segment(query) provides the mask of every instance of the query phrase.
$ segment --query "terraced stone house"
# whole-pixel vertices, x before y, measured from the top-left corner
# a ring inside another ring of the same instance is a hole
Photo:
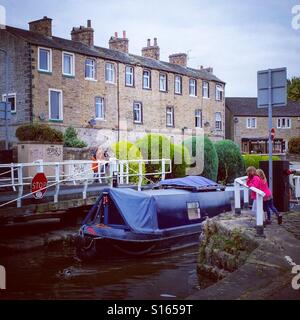
[[[247,153],[259,153],[263,154],[268,153],[268,112],[267,108],[257,108],[257,98],[231,97],[233,98],[226,98],[226,138],[235,141],[241,148],[242,152]],[[273,127],[275,130],[275,138],[273,144],[273,152],[278,154],[285,153],[288,148],[288,142],[290,138],[300,136],[300,103],[288,100],[287,106],[283,107],[273,107]]]
[[[71,29],[71,40],[59,38],[52,34],[52,19],[46,17],[29,23],[29,31],[8,26],[4,29],[0,29],[0,47],[7,50],[10,58],[9,69],[9,100],[13,109],[9,126],[11,139],[16,142],[15,129],[22,124],[33,122],[47,123],[56,128],[64,130],[71,125],[77,129],[81,138],[91,145],[106,143],[120,139],[120,126],[125,123],[129,130],[146,131],[153,129],[164,130],[166,134],[172,136],[175,129],[179,130],[201,128],[216,141],[225,137],[225,83],[214,75],[212,68],[204,68],[194,69],[187,66],[188,56],[183,53],[170,55],[169,62],[160,61],[160,49],[155,37],[153,44],[149,39],[140,56],[129,53],[129,41],[124,31],[121,37],[116,33],[109,39],[108,49],[94,45],[94,31],[89,20],[86,25]],[[0,54],[0,97],[5,101],[4,57]],[[2,120],[0,133],[2,141],[4,138],[4,124]]]

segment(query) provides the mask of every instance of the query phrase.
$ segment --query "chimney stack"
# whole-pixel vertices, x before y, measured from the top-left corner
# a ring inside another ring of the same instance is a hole
[[[154,43],[152,47],[151,44],[151,40],[149,39],[147,39],[147,47],[142,48],[142,56],[144,57],[151,58],[157,60],[161,59],[160,58],[160,49],[157,42],[157,38],[154,38]]]
[[[94,30],[92,27],[91,20],[87,20],[87,27],[82,26],[78,27],[80,28],[74,27],[71,33],[71,37],[73,41],[81,42],[85,44],[90,47],[93,47],[94,45]]]
[[[35,32],[48,37],[52,37],[52,19],[47,17],[48,16],[44,16],[42,19],[30,22],[29,23],[29,30],[33,32]]]
[[[121,38],[118,37],[118,32],[115,32],[114,36],[110,38],[109,43],[109,48],[113,50],[122,51],[120,52],[128,53],[129,51],[129,40],[126,35],[126,31],[123,31],[123,37]]]
[[[179,65],[185,67],[187,67],[187,61],[188,55],[185,53],[177,53],[179,54],[174,54],[169,56],[169,61],[170,63]]]

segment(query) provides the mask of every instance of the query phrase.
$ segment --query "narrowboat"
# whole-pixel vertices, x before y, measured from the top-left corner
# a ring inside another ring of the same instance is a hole
[[[195,176],[179,179],[171,179],[160,182],[156,187],[149,190],[139,191],[128,188],[105,188],[85,219],[77,237],[76,242],[77,254],[79,258],[84,259],[110,255],[140,256],[161,254],[194,245],[198,243],[203,221],[224,212],[231,210],[231,193],[226,191],[221,185],[202,177]]]

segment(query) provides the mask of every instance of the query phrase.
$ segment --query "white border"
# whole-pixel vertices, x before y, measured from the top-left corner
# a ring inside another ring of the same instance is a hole
[[[48,96],[48,107],[49,117],[49,121],[62,121],[64,120],[63,115],[63,91],[61,90],[50,88],[49,87]],[[54,92],[59,92],[60,94],[60,98],[59,115],[59,119],[53,119],[49,116],[51,116],[51,94],[52,90]]]

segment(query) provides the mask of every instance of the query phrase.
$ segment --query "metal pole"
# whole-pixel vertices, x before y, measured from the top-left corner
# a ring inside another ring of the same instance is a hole
[[[5,84],[6,90],[5,88],[6,93],[5,106],[5,138],[6,136],[5,142],[5,146],[6,150],[8,150],[9,144],[8,125],[8,86],[8,82],[9,64],[9,59],[7,51],[3,49],[0,49],[0,51],[4,53],[5,55],[5,78],[6,86]]]
[[[271,136],[271,131],[273,126],[272,121],[272,73],[270,68],[268,74],[269,82],[269,88],[268,92],[269,96],[268,101],[269,99],[268,110],[268,120],[269,126],[268,124],[269,142],[269,187],[272,193],[273,191],[273,165],[272,161],[273,149],[273,144]]]

